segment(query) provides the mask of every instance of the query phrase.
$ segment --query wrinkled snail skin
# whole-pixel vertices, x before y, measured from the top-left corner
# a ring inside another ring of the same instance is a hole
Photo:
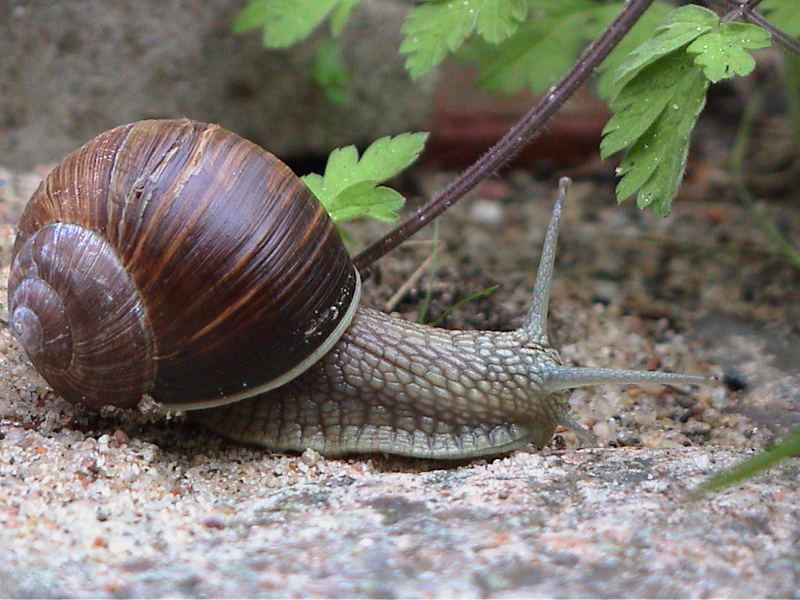
[[[564,366],[546,336],[547,311],[561,208],[568,184],[563,180],[546,235],[529,312],[521,329],[509,332],[451,331],[410,323],[358,305],[361,281],[328,215],[298,177],[269,152],[219,127],[185,119],[143,121],[110,129],[64,159],[38,187],[20,220],[9,282],[9,318],[12,331],[46,381],[66,399],[91,405],[132,406],[146,393],[169,409],[186,410],[195,419],[227,437],[280,450],[314,449],[329,456],[372,451],[444,459],[497,455],[529,443],[544,447],[559,423],[589,440],[592,436],[569,418],[565,389],[604,383],[703,384],[710,378],[677,374]]]
[[[566,421],[567,407],[565,393],[549,393],[545,384],[545,367],[560,364],[557,351],[534,342],[525,331],[500,332],[484,331],[451,331],[414,324],[367,308],[360,308],[345,334],[328,354],[302,375],[278,389],[233,404],[190,413],[191,417],[229,438],[282,450],[314,449],[327,456],[364,452],[382,452],[432,458],[463,458],[505,452],[530,442],[541,448],[550,438],[557,424]]]

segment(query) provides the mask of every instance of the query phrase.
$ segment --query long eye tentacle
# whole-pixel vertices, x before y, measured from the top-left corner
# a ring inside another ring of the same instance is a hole
[[[571,179],[563,176],[559,181],[558,193],[546,234],[535,281],[532,301],[522,329],[533,338],[547,344],[547,322],[549,298],[558,238],[560,218],[565,197],[569,190],[571,183]]]
[[[551,365],[544,370],[542,387],[549,393],[586,386],[601,384],[662,384],[669,385],[680,384],[699,385],[713,383],[716,378],[709,376],[701,376],[684,374],[649,371],[564,366],[558,365]]]

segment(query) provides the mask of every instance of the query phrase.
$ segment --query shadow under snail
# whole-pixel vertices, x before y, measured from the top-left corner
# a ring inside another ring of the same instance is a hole
[[[516,331],[451,331],[407,322],[359,305],[360,278],[324,209],[299,178],[271,153],[217,126],[183,119],[141,121],[105,131],[65,158],[43,181],[28,204],[19,223],[9,284],[9,312],[12,331],[41,375],[65,399],[90,405],[134,406],[146,393],[169,409],[192,410],[193,417],[227,437],[280,450],[314,449],[327,456],[370,451],[449,459],[501,454],[529,443],[545,446],[558,424],[589,434],[569,418],[565,389],[604,383],[702,384],[710,378],[692,375],[563,366],[558,352],[547,343],[546,315],[564,185],[548,227],[531,306],[524,325]]]

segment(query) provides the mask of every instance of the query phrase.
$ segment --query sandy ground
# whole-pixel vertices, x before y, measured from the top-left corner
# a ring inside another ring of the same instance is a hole
[[[608,186],[578,181],[566,210],[552,299],[551,336],[566,360],[574,364],[724,374],[730,385],[696,390],[610,386],[576,391],[570,398],[574,418],[599,436],[603,447],[581,449],[570,432],[558,432],[546,450],[523,449],[503,458],[455,464],[372,456],[330,461],[312,452],[290,457],[226,442],[177,417],[165,418],[152,409],[93,412],[58,399],[32,369],[4,325],[0,335],[0,596],[468,596],[800,596],[800,496],[796,458],[739,488],[693,503],[685,499],[686,491],[712,473],[752,453],[800,423],[800,274],[772,252],[745,212],[723,198],[678,203],[667,220],[611,204]],[[513,172],[503,179],[483,185],[476,197],[447,214],[436,235],[443,245],[432,284],[431,319],[464,296],[496,283],[500,289],[453,312],[442,326],[505,329],[519,324],[527,303],[554,187]],[[366,286],[365,304],[381,307],[428,255],[433,244],[416,240],[384,259]],[[5,288],[14,223],[38,175],[0,171],[0,257]],[[391,308],[412,319],[430,281],[427,275]],[[769,214],[785,232],[800,232],[800,215],[788,205],[772,204]],[[422,173],[415,183],[425,194],[445,181],[440,174]],[[358,239],[375,239],[377,225],[355,228]],[[430,240],[434,234],[429,228],[418,240]]]

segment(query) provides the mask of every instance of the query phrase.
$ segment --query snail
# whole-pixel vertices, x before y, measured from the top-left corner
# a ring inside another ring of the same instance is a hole
[[[451,331],[405,321],[359,305],[361,279],[325,210],[298,177],[272,154],[219,126],[185,120],[143,120],[105,131],[65,158],[39,185],[19,221],[9,281],[9,318],[12,331],[37,370],[60,396],[89,405],[133,406],[147,393],[167,409],[188,410],[197,420],[226,437],[283,451],[316,450],[327,456],[373,451],[447,460],[501,454],[529,443],[542,448],[560,423],[586,437],[591,435],[569,417],[565,390],[602,383],[703,384],[710,380],[704,376],[566,366],[548,342],[546,319],[560,213],[567,185],[562,185],[546,235],[531,305],[523,326],[515,331]]]

